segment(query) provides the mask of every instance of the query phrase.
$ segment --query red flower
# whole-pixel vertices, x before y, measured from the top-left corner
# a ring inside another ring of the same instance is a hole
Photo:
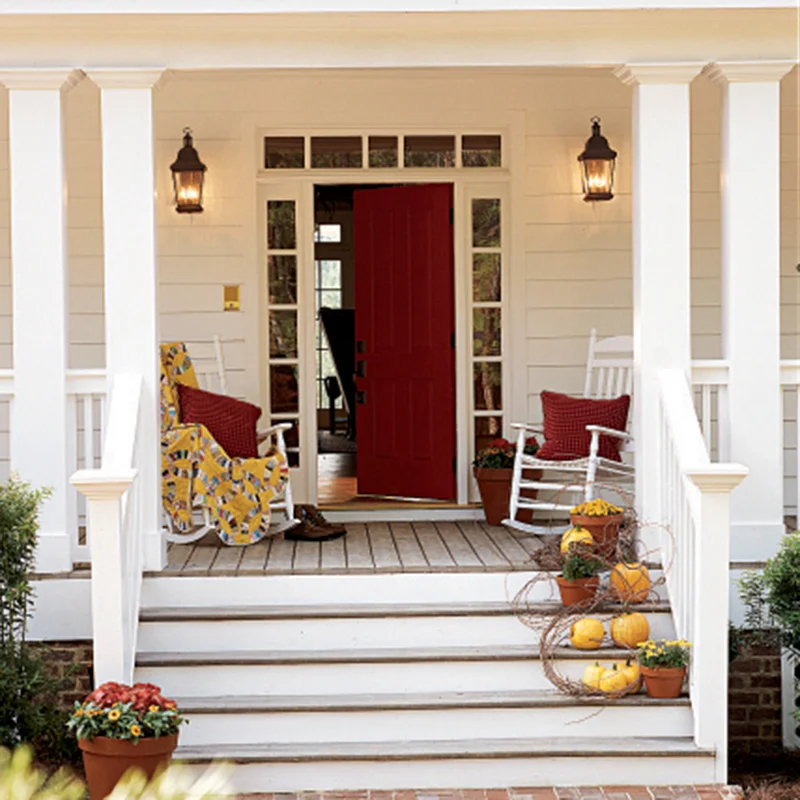
[[[511,445],[509,441],[504,438],[498,438],[493,440],[489,443],[489,447],[504,450],[508,449]]]

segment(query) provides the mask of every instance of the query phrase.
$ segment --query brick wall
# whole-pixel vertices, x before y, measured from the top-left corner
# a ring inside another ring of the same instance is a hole
[[[65,685],[59,693],[59,700],[65,709],[72,710],[75,701],[82,701],[91,690],[90,670],[92,666],[92,641],[80,640],[78,641],[51,641],[40,643],[30,643],[31,647],[41,651],[45,662],[55,677],[62,680]]]
[[[729,679],[729,746],[732,751],[754,755],[764,755],[778,753],[782,748],[781,661],[780,648],[776,643],[751,641],[745,633],[738,657],[730,664]]]

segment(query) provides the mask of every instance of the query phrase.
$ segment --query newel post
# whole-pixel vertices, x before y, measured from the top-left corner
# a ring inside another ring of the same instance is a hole
[[[126,639],[125,621],[127,616],[125,593],[130,582],[125,578],[125,570],[129,567],[124,562],[122,536],[122,498],[137,476],[137,470],[131,469],[112,476],[99,477],[97,470],[82,470],[73,474],[70,481],[87,500],[87,524],[91,537],[91,566],[92,570],[91,591],[93,630],[93,655],[95,686],[108,680],[131,684],[133,677],[133,662],[129,657]]]
[[[748,468],[738,464],[710,464],[703,467],[687,470],[687,477],[699,489],[700,505],[700,522],[694,556],[693,657],[691,671],[691,695],[695,724],[695,742],[697,746],[716,749],[716,780],[721,783],[727,782],[728,691],[729,573],[730,545],[730,494],[748,474]]]

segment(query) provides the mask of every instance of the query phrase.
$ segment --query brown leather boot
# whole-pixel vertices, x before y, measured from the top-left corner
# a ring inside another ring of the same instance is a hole
[[[332,540],[345,535],[347,531],[345,525],[329,523],[313,505],[295,505],[295,514],[297,519],[301,520],[302,524],[284,533],[284,539],[292,541],[305,541],[320,542]]]

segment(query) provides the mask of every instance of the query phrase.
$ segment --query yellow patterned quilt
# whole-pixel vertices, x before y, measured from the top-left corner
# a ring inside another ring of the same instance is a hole
[[[266,535],[270,520],[269,502],[282,495],[289,479],[289,468],[283,455],[275,449],[262,458],[230,458],[212,437],[206,427],[200,424],[181,424],[177,383],[197,387],[197,379],[185,345],[181,341],[161,345],[161,400],[162,492],[164,509],[180,532],[189,532],[193,528],[192,505],[201,505],[207,509],[222,541],[230,545],[247,545],[258,541]]]

